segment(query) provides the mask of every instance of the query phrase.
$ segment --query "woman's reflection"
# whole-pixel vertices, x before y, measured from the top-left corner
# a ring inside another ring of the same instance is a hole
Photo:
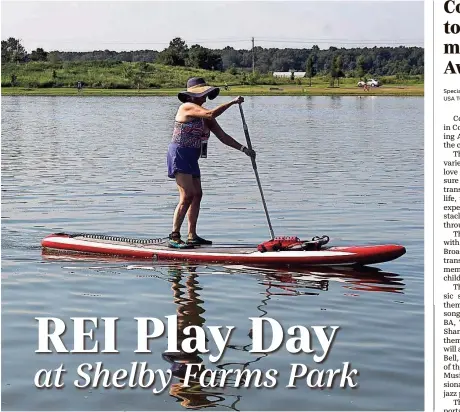
[[[185,338],[195,337],[193,327],[188,335],[184,334],[184,329],[191,325],[203,327],[206,319],[202,316],[205,312],[202,306],[203,302],[200,298],[200,294],[201,288],[198,281],[197,266],[173,266],[168,268],[169,279],[172,284],[173,295],[176,306],[178,328],[177,333],[178,347],[181,347],[181,343]],[[202,388],[198,381],[200,372],[199,367],[191,371],[192,374],[196,372],[197,379],[189,379],[190,387],[184,387],[183,385],[187,364],[202,364],[203,360],[199,355],[198,351],[191,353],[186,353],[181,351],[178,353],[163,353],[163,359],[171,364],[170,368],[174,377],[179,381],[171,384],[169,393],[180,402],[183,407],[190,408],[201,408],[219,406],[234,408],[234,407],[222,404],[229,396],[223,394],[222,390],[218,388]],[[201,371],[205,370],[204,366]]]

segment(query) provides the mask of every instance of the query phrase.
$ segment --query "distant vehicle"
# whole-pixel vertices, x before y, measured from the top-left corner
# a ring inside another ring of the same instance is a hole
[[[379,87],[380,85],[379,81],[374,79],[371,79],[367,81],[367,85],[373,87]]]
[[[357,85],[359,87],[363,87],[366,83],[363,81],[359,81]]]

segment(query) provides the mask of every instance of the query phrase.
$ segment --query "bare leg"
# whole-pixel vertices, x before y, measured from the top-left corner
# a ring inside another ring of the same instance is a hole
[[[197,222],[199,214],[200,208],[200,204],[202,197],[202,191],[201,182],[200,178],[193,178],[194,192],[193,199],[188,211],[188,238],[191,239],[195,238],[197,236],[196,231]]]
[[[193,201],[194,197],[194,189],[195,191],[192,175],[180,173],[176,173],[176,181],[178,188],[180,196],[179,202],[175,210],[173,221],[173,225],[172,232],[180,233],[180,230],[184,219]]]

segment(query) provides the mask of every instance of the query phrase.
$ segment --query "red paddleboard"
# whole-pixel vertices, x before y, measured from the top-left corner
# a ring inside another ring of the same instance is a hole
[[[155,239],[133,239],[102,235],[57,233],[45,237],[41,243],[43,248],[65,252],[73,252],[147,259],[216,263],[250,264],[274,266],[289,265],[293,266],[332,265],[368,265],[390,261],[398,258],[406,253],[406,249],[402,246],[393,244],[362,246],[321,247],[320,250],[290,250],[261,252],[257,250],[257,246],[219,245],[197,247],[189,249],[177,249],[171,248],[164,242],[162,243]]]

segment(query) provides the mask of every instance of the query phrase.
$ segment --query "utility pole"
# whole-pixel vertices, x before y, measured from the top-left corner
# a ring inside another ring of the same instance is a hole
[[[252,71],[254,75],[255,72],[255,60],[254,43],[254,37],[252,37]]]

